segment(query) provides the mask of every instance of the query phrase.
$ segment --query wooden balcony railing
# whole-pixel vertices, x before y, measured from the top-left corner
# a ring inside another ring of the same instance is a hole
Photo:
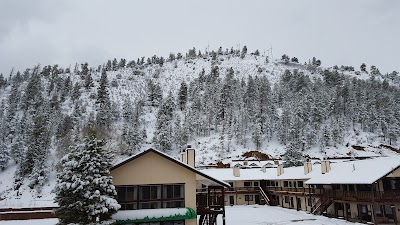
[[[324,193],[324,189],[319,189],[304,187],[296,187],[298,188],[292,187],[277,187],[269,186],[262,189],[266,192],[268,191],[271,192],[283,192],[300,193],[306,195],[310,195],[308,194],[315,195],[319,195]],[[236,192],[241,193],[239,192],[245,193],[243,192],[253,193],[260,192],[260,188],[261,187],[258,186],[254,187],[238,187],[228,188],[224,191],[227,192]],[[205,189],[197,189],[198,194],[199,193],[205,192],[208,190],[204,188]]]
[[[347,191],[335,190],[332,194],[334,195],[332,196],[334,200],[355,201],[374,202],[372,201],[379,202],[383,202],[381,201],[390,202],[400,202],[400,191],[395,190],[393,191],[374,191],[376,192],[368,191]]]
[[[294,193],[311,194],[322,194],[323,192],[323,190],[321,189],[317,189],[305,187],[281,187],[271,186],[267,186],[265,189],[265,190],[275,192],[290,192]]]
[[[254,186],[250,187],[234,187],[225,189],[225,193],[230,192],[247,192],[251,193],[260,192],[260,190],[259,186]],[[205,188],[201,189],[197,189],[196,191],[199,193],[207,192],[207,189]]]

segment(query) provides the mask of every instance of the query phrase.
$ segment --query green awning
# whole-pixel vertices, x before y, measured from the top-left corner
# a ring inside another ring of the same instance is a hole
[[[112,218],[117,221],[113,224],[119,224],[140,223],[153,222],[170,221],[190,219],[196,219],[196,212],[191,208],[164,208],[162,209],[155,209],[133,210],[124,210],[118,211],[114,216],[113,214]]]

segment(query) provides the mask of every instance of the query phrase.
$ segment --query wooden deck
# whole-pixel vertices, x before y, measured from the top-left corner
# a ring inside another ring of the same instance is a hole
[[[399,204],[400,202],[400,190],[398,191],[373,191],[375,192],[369,191],[339,191],[337,190],[332,192],[332,199],[335,201],[349,202],[360,203],[369,203],[390,204]]]
[[[55,207],[41,207],[39,208],[1,208],[0,211],[0,221],[3,220],[22,220],[39,219],[56,218],[53,212],[54,208]]]
[[[222,215],[223,225],[226,223],[225,218],[225,188],[220,186],[209,186],[206,192],[198,192],[196,195],[197,209],[197,213],[200,217],[198,223],[198,224],[203,225],[216,225],[218,215]]]

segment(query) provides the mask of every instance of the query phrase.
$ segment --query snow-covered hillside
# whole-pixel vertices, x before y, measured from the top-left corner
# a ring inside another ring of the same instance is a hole
[[[175,156],[188,144],[196,148],[196,163],[202,165],[241,158],[243,152],[258,150],[275,158],[282,158],[289,151],[296,151],[305,158],[394,155],[399,153],[400,91],[397,84],[399,77],[354,71],[350,69],[331,67],[326,69],[314,63],[303,64],[269,59],[267,57],[236,50],[198,55],[191,50],[186,57],[178,57],[173,54],[167,60],[154,56],[147,60],[141,59],[130,61],[115,59],[97,67],[83,63],[72,68],[60,68],[56,66],[36,67],[14,75],[5,82],[0,82],[0,141],[0,168],[5,168],[0,173],[0,207],[12,207],[53,205],[52,200],[58,161],[65,154],[70,151],[69,147],[81,142],[87,126],[95,126],[100,136],[108,141],[108,146],[115,154],[115,162],[151,147],[157,148]]]

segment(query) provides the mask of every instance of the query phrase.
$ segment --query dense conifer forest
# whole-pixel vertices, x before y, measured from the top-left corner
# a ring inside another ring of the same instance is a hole
[[[325,149],[345,148],[354,145],[369,147],[378,154],[389,154],[375,147],[383,145],[398,149],[400,132],[400,78],[397,71],[382,75],[376,66],[324,66],[318,58],[299,59],[285,55],[276,59],[261,54],[258,50],[250,54],[245,46],[243,49],[219,49],[215,51],[200,51],[194,48],[185,53],[172,53],[166,58],[156,56],[139,58],[134,60],[118,59],[109,60],[102,65],[90,65],[86,62],[63,68],[57,65],[37,65],[22,71],[13,71],[8,75],[0,74],[0,170],[15,167],[14,180],[14,191],[24,184],[39,191],[58,167],[60,159],[78,143],[82,143],[86,129],[96,130],[99,137],[106,140],[106,147],[112,151],[117,159],[137,153],[151,146],[174,156],[189,143],[199,149],[198,163],[202,164],[223,159],[244,149],[250,149],[285,157],[295,165],[308,155],[328,154]]]

